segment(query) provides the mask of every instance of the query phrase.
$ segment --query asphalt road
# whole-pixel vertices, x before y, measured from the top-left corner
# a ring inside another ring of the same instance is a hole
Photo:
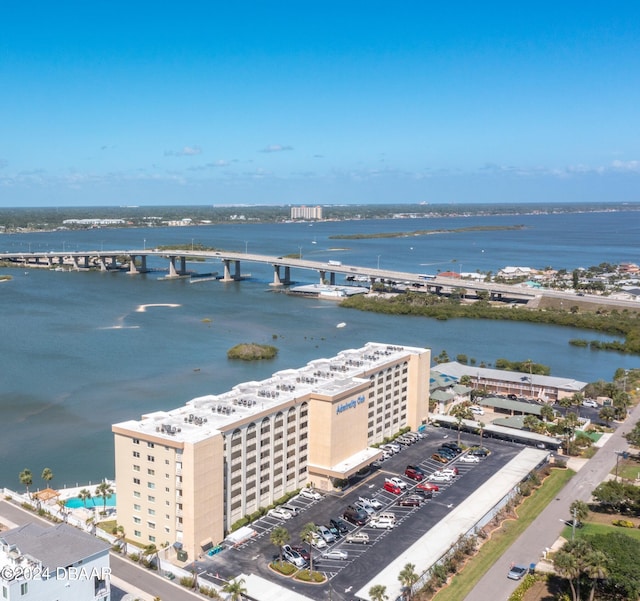
[[[546,548],[550,548],[557,540],[564,526],[564,521],[570,518],[569,507],[574,500],[589,501],[593,489],[606,478],[615,466],[617,457],[616,452],[628,449],[627,441],[623,436],[640,418],[640,404],[634,409],[623,425],[618,427],[606,443],[577,473],[553,501],[483,577],[470,594],[466,596],[464,601],[506,600],[520,583],[507,579],[507,574],[512,563],[527,565],[538,562]]]

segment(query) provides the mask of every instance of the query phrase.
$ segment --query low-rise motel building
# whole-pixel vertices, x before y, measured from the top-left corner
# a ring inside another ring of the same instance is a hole
[[[319,490],[332,490],[334,482],[351,476],[383,455],[378,449],[371,446],[405,427],[416,429],[427,421],[431,351],[427,349],[369,342],[361,348],[341,351],[336,357],[313,360],[302,368],[279,371],[266,380],[242,383],[225,393],[194,398],[178,409],[145,414],[139,419],[113,425],[115,452],[118,521],[132,540],[144,545],[152,544],[180,549],[183,559],[196,557],[214,543],[221,542],[237,520],[310,483]]]

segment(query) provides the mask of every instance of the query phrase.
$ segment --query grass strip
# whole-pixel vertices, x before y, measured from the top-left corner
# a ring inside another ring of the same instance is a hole
[[[448,586],[438,592],[434,597],[437,601],[459,601],[465,598],[483,576],[496,562],[522,533],[526,530],[547,505],[552,501],[576,472],[568,469],[554,469],[537,490],[530,496],[525,499],[517,509],[518,519],[510,519],[504,522],[501,527],[493,532],[490,539],[484,543],[477,554],[470,558],[462,570],[456,573]]]

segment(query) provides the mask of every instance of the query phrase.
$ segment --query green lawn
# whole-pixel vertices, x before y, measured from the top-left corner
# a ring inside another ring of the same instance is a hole
[[[592,523],[586,522],[582,528],[576,530],[576,538],[577,538],[599,534],[608,534],[614,532],[618,532],[640,541],[640,529],[636,528],[626,528],[604,524]],[[572,530],[568,525],[562,532],[562,536],[568,540],[571,540]]]
[[[464,598],[497,560],[526,529],[546,506],[556,497],[558,493],[575,474],[571,469],[554,469],[550,475],[536,492],[525,500],[518,509],[518,520],[507,520],[500,529],[492,534],[490,539],[482,546],[478,554],[471,558],[465,567],[455,575],[449,586],[439,592],[435,597],[438,601],[459,601]]]

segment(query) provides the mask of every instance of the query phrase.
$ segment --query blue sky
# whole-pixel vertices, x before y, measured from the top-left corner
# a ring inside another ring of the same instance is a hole
[[[628,1],[444,2],[415,1],[227,2],[62,1],[36,2],[5,2],[0,9],[0,204],[4,206],[148,205],[159,204],[290,204],[640,201],[640,3]]]

